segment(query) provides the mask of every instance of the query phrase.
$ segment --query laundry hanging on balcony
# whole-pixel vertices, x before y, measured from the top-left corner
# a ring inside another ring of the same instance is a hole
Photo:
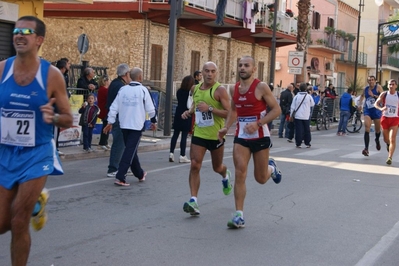
[[[259,7],[258,2],[246,1],[244,1],[243,4],[243,10],[244,8],[243,17],[243,27],[246,28],[251,29],[251,32],[255,32],[255,26],[257,19],[255,19],[255,17],[259,11]]]
[[[216,9],[216,19],[215,23],[220,26],[223,26],[224,24],[224,17],[227,4],[227,0],[219,0]]]

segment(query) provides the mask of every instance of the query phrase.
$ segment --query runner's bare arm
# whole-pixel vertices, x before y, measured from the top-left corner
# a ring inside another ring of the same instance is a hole
[[[274,120],[276,118],[281,114],[281,109],[278,103],[269,87],[266,83],[262,82],[258,84],[257,88],[258,92],[266,103],[270,110],[265,117],[259,121],[263,124],[267,124]]]
[[[64,78],[59,70],[53,66],[50,66],[49,70],[48,79],[48,86],[47,91],[49,100],[51,104],[47,104],[41,107],[41,111],[47,115],[46,123],[53,123],[59,127],[67,128],[71,127],[73,122],[73,118],[71,110],[66,91],[66,86]],[[54,109],[52,104],[53,102],[57,106],[58,114],[54,114]]]
[[[228,112],[227,117],[225,121],[225,125],[218,133],[218,137],[219,141],[222,141],[225,135],[227,134],[228,130],[235,121],[236,123],[237,117],[237,113],[234,101],[233,102],[234,88],[233,86],[231,89],[230,87],[230,99],[231,97],[230,104],[230,109]]]
[[[226,89],[224,86],[219,86],[216,90],[214,94],[215,99],[219,101],[222,105],[223,106],[223,110],[214,108],[213,110],[213,114],[223,118],[226,118],[229,110],[230,108],[230,99]]]

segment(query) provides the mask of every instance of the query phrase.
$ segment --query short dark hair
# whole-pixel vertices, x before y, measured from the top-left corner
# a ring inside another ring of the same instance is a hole
[[[353,92],[353,88],[348,88],[347,91],[347,93],[351,94]]]
[[[69,62],[69,59],[65,57],[60,59],[61,60],[68,62]]]
[[[59,69],[66,68],[67,62],[63,60],[59,60],[58,62],[57,60],[56,67]]]
[[[302,92],[306,91],[307,87],[307,84],[303,82],[301,84],[300,82],[299,90]]]
[[[36,28],[34,29],[37,36],[40,36],[45,37],[46,29],[46,27],[43,21],[36,17],[32,16],[23,16],[18,19],[18,21],[31,21],[36,23]]]
[[[201,74],[201,71],[197,71],[199,70],[195,71],[193,75],[194,77],[194,78],[200,75],[198,74]]]

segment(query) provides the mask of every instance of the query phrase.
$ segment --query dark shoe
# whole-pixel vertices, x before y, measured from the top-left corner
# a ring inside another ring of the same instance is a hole
[[[376,149],[379,151],[381,148],[380,141],[377,139],[375,140],[376,144]]]
[[[279,136],[279,138],[283,138],[283,136]]]
[[[367,149],[364,149],[362,152],[363,155],[365,156],[369,156],[369,153]]]

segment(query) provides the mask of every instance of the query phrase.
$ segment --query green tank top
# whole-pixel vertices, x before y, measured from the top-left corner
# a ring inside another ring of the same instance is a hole
[[[221,103],[214,99],[214,94],[216,90],[221,84],[217,81],[212,87],[206,90],[200,90],[201,83],[196,85],[194,90],[193,99],[195,106],[195,119],[194,136],[197,137],[209,140],[218,140],[218,132],[224,125],[224,118],[214,115],[211,111],[204,112],[200,112],[197,108],[198,103],[204,102],[211,106],[215,109],[223,110],[224,109]]]

